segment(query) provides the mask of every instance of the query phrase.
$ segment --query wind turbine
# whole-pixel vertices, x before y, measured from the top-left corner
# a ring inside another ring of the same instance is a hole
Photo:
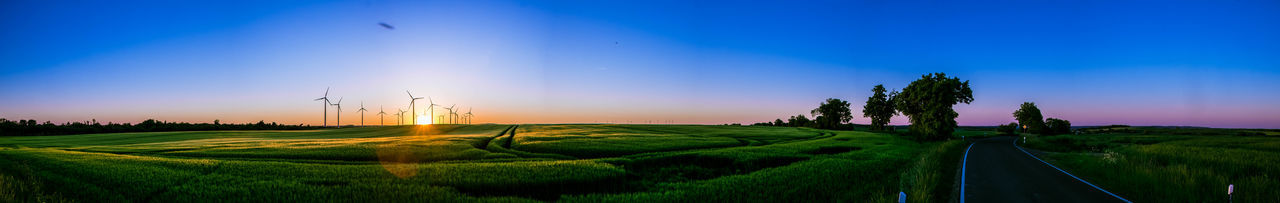
[[[330,104],[337,107],[336,123],[338,128],[342,127],[341,126],[340,121],[340,116],[341,108],[340,104],[343,99],[341,97],[340,100],[336,103]]]
[[[434,107],[440,105],[436,105],[430,97],[428,97],[429,101],[429,109],[430,113],[428,116],[429,119],[432,119],[431,122],[433,124],[435,123],[434,119],[436,119],[432,116],[434,116]]]
[[[404,111],[400,109],[396,109],[398,110],[398,113],[392,114],[396,116],[397,116],[397,125],[402,125],[403,119],[403,113]]]
[[[385,125],[384,122],[384,117],[386,114],[383,107],[381,105],[380,107],[380,111],[381,112],[377,113],[380,117],[380,125],[378,126],[382,126]]]
[[[450,107],[445,107],[445,108],[448,112],[448,121],[450,124],[454,124],[452,115],[453,115],[455,105],[451,105]]]
[[[327,126],[327,108],[330,104],[327,94],[329,90],[329,88],[327,87],[325,92],[324,97],[318,98],[313,101],[322,101],[322,99],[324,103],[322,104],[324,107],[324,117],[323,126]]]
[[[413,97],[413,96],[410,92],[406,90],[406,92],[409,96],[410,100],[411,98],[410,104],[412,116],[412,124],[416,125],[416,109],[414,104],[416,100],[422,99],[422,97]]]
[[[468,111],[465,115],[466,115],[466,124],[471,124],[472,119],[473,115],[471,112],[472,108],[470,107],[469,106]]]
[[[364,112],[368,111],[363,107],[363,102],[361,102],[360,107],[357,111],[361,113],[361,121],[360,126],[364,126],[363,122],[363,118]]]

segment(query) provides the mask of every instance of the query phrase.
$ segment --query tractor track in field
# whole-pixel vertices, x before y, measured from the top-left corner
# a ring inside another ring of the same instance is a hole
[[[509,132],[514,130],[517,125],[513,125],[506,128],[495,136],[490,137],[486,139],[479,143],[478,142],[477,148],[484,150],[487,150],[487,146],[495,139],[499,138],[505,135]]]
[[[49,148],[51,149],[63,151],[89,153],[122,155],[146,157],[181,159],[204,159],[218,161],[238,161],[261,162],[282,162],[295,163],[318,164],[351,165],[378,164],[380,162],[376,159],[364,160],[334,159],[321,159],[291,158],[285,157],[281,158],[265,157],[251,157],[229,156],[200,156],[184,155],[160,154],[149,152],[121,152],[99,151],[91,151],[72,149],[61,149]]]
[[[514,139],[515,133],[518,127],[518,125],[515,126],[513,126],[508,132],[509,137],[508,138],[506,144],[505,142],[503,147],[504,147],[511,150],[516,150],[512,148],[511,145],[514,141]]]
[[[835,137],[838,133],[830,132],[818,132],[818,135],[813,137],[787,140],[772,143],[761,145],[762,146],[766,145],[781,144],[798,142],[807,141],[819,140],[823,139]]]

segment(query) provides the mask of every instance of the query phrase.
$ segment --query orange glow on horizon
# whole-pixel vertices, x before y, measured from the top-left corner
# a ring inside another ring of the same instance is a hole
[[[418,115],[417,123],[415,124],[420,125],[428,125],[433,124],[432,121],[429,116],[423,115]]]

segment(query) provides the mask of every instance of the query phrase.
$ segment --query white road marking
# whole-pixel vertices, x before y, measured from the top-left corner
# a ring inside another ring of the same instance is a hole
[[[1088,182],[1069,173],[1051,164],[1044,161],[1024,150],[1020,147],[1016,145],[1016,138],[1011,144],[1016,148],[1035,159],[1063,173],[1092,187],[1110,195],[1121,200],[1125,202],[1132,203],[1132,202],[1108,191]],[[960,201],[963,202],[963,197]],[[967,158],[967,151],[966,153],[966,160]],[[962,179],[962,185],[963,183],[963,177]],[[963,190],[963,184],[962,186],[962,192]]]
[[[965,201],[964,195],[965,195],[964,191],[966,186],[965,185],[965,175],[967,172],[967,157],[972,147],[976,142],[975,143],[971,143],[966,149],[966,150],[962,163],[962,172],[960,190],[960,203],[964,203]]]

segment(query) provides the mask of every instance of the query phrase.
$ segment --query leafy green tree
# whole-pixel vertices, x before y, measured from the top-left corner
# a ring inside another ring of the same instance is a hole
[[[1048,118],[1045,122],[1047,132],[1045,134],[1053,135],[1070,133],[1070,127],[1071,125],[1069,121],[1055,118]]]
[[[1033,102],[1025,102],[1019,107],[1021,108],[1017,110],[1012,114],[1015,118],[1022,126],[1022,132],[1038,133],[1042,133],[1044,126],[1043,117],[1040,110],[1038,108]]]
[[[947,78],[945,73],[924,74],[921,79],[914,81],[907,86],[897,95],[891,99],[899,111],[910,119],[909,132],[920,140],[939,140],[949,138],[957,125],[955,119],[959,114],[953,110],[953,106],[958,103],[971,103],[974,99],[968,81],[961,81],[957,78]]]
[[[890,102],[890,95],[898,95],[896,91],[886,96],[886,90],[882,84],[878,84],[872,89],[873,94],[866,102],[863,109],[863,116],[871,119],[870,130],[885,130],[885,126],[890,122],[891,117],[898,114],[896,109],[894,103]]]
[[[815,121],[814,123],[816,128],[827,129],[836,129],[840,124],[845,123],[852,119],[852,115],[849,102],[833,98],[828,98],[825,102],[821,103],[819,107],[811,110],[810,114],[815,116]]]

